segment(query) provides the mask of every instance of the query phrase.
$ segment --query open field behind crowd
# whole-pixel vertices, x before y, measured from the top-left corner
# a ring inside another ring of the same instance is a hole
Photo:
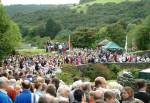
[[[21,55],[27,56],[39,54],[46,55],[50,55],[52,53],[46,53],[45,49],[19,49],[21,50],[17,50],[17,54],[18,53]]]

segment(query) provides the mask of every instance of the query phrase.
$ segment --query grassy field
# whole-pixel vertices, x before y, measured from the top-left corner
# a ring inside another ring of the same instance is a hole
[[[94,0],[96,1],[88,2],[83,4],[77,5],[73,7],[71,7],[71,9],[75,9],[78,11],[76,12],[81,12],[81,11],[85,13],[86,13],[87,10],[89,6],[90,6],[96,3],[100,3],[103,4],[111,2],[114,3],[120,3],[126,1],[133,1],[131,2],[141,1],[139,0]]]
[[[140,54],[138,55],[142,54],[141,55],[145,53],[150,53],[150,50],[147,50],[143,51],[142,50],[140,51],[131,52],[128,54]]]
[[[23,55],[27,56],[39,54],[46,55],[51,55],[53,53],[46,53],[45,49],[21,49],[16,51],[21,55]]]
[[[24,55],[27,56],[39,54],[46,55],[54,55],[58,53],[54,52],[48,52],[48,53],[44,50],[46,49],[18,49],[20,50],[16,50],[18,54],[19,52],[20,55]],[[148,53],[149,55],[150,51],[150,50],[144,50],[146,51],[141,51],[129,52],[129,54],[135,54],[142,55],[146,53]],[[66,52],[69,53],[69,51]]]

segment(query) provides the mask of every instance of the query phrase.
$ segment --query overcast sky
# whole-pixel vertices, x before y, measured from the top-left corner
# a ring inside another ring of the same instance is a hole
[[[1,0],[4,5],[8,5],[17,4],[70,4],[77,3],[80,1],[78,0]]]

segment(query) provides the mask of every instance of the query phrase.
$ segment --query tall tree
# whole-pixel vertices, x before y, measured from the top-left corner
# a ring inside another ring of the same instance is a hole
[[[3,6],[1,4],[0,7],[0,15],[1,13],[0,18],[0,60],[1,60],[6,56],[12,52],[12,50],[14,50],[16,46],[18,46],[21,39],[21,36],[18,26],[12,21],[11,20],[6,13],[6,12]]]
[[[125,40],[126,34],[126,23],[122,21],[118,21],[118,22],[104,27],[100,29],[98,33],[97,32],[97,36],[98,38],[96,39],[101,40],[105,39],[105,38],[115,42],[121,46],[124,47],[125,42],[126,38]]]
[[[137,49],[142,50],[146,50],[150,49],[150,16],[149,16],[145,18],[142,23],[136,26],[135,28],[130,31],[132,34],[133,40],[135,44],[133,44],[137,46]]]
[[[81,4],[93,1],[96,1],[94,0],[80,0],[79,4],[80,3]]]
[[[71,41],[74,47],[79,47],[83,48],[88,47],[89,48],[93,47],[93,45],[95,42],[96,37],[97,29],[93,28],[83,27],[79,28],[77,28],[73,33],[71,36]]]
[[[52,19],[51,18],[47,21],[46,26],[46,36],[49,36],[53,39],[61,29],[61,28],[60,24],[57,23]]]

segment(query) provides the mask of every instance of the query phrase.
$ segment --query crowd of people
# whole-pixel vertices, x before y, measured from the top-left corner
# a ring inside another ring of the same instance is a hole
[[[74,82],[70,85],[65,84],[65,83],[56,77],[54,76],[48,77],[50,78],[45,78],[45,76],[40,74],[38,75],[33,79],[29,79],[29,77],[33,77],[34,73],[25,73],[28,71],[21,71],[18,76],[18,74],[9,71],[8,74],[1,69],[0,86],[0,103],[150,103],[150,94],[146,92],[147,87],[147,83],[145,80],[141,79],[137,81],[137,83],[138,91],[134,92],[132,88],[127,86],[125,87],[116,82],[109,82],[103,77],[99,77],[95,78],[94,82],[91,82],[83,81],[78,78],[74,78]]]
[[[65,43],[57,43],[59,42],[53,43],[49,41],[48,40],[45,46],[46,52],[59,51],[60,54],[67,52],[65,51],[69,49],[68,45]]]
[[[120,84],[116,82],[109,82],[103,77],[99,77],[95,78],[94,82],[89,82],[80,80],[80,78],[74,78],[74,83],[68,85],[60,79],[62,78],[58,78],[54,75],[57,71],[61,73],[61,64],[71,64],[78,65],[92,63],[108,63],[112,62],[121,63],[127,63],[131,62],[138,63],[150,63],[150,57],[147,55],[140,56],[136,55],[123,53],[117,50],[113,51],[108,50],[100,48],[96,49],[97,50],[91,49],[85,49],[73,48],[68,54],[66,49],[63,50],[58,44],[58,50],[57,48],[58,53],[54,53],[52,56],[46,55],[40,55],[26,56],[16,55],[10,56],[3,61],[3,66],[0,70],[0,103],[150,103],[150,95],[146,91],[147,87],[147,83],[145,80],[141,80],[137,81],[137,85],[139,90],[134,93],[134,90],[130,87],[124,87]]]
[[[106,49],[101,46],[102,47],[97,47],[96,49],[80,48],[70,48],[68,47],[70,46],[65,43],[53,43],[49,41],[46,44],[46,52],[51,52],[55,51],[55,53],[56,53],[63,58],[62,63],[66,63],[78,65],[82,64],[93,63],[111,63],[109,62],[118,63],[150,63],[150,54],[146,53],[148,54],[141,55],[131,54],[123,52],[123,50],[113,49]]]
[[[116,50],[109,50],[102,48],[98,48],[94,50],[95,49],[84,49],[74,48],[76,49],[72,49],[72,53],[69,57],[69,59],[71,63],[74,62],[74,64],[80,65],[79,64],[95,63],[150,63],[150,58],[148,54],[140,55],[142,56],[134,54],[123,53],[122,51]]]
[[[11,56],[4,60],[3,62],[3,66],[0,70],[0,103],[55,103],[150,103],[149,101],[150,99],[150,95],[146,92],[147,86],[147,84],[145,80],[138,80],[137,85],[139,90],[134,93],[134,90],[130,87],[124,87],[120,84],[116,82],[107,82],[104,77],[97,77],[94,82],[91,82],[83,81],[78,78],[74,78],[74,82],[70,85],[65,84],[61,79],[62,78],[58,79],[55,75],[53,75],[56,70],[57,72],[59,67],[60,69],[61,62],[65,63],[69,63],[69,61],[58,61],[61,56],[58,55],[58,57],[53,56],[41,55],[30,56],[26,57],[27,56],[14,55],[16,56]],[[76,53],[78,54],[79,52],[79,56],[83,56],[82,54],[83,50]]]
[[[150,63],[150,58],[148,54],[140,55],[124,53],[120,51],[116,50],[107,50],[102,48],[98,49],[88,49],[78,48],[74,48],[67,52],[67,49],[64,50],[60,49],[58,54],[57,56],[59,56],[59,57],[55,57],[59,60],[57,61],[61,61],[61,63],[73,64],[78,65],[82,64],[95,63]],[[59,58],[60,57],[61,57],[61,59]]]

